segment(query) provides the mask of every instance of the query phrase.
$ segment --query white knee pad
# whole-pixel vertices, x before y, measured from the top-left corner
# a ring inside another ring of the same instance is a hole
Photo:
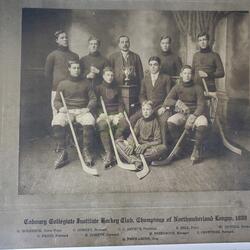
[[[166,120],[170,123],[172,123],[178,126],[180,126],[184,125],[186,121],[186,117],[182,114],[181,113],[177,113],[172,116],[168,118],[170,119]]]
[[[80,123],[83,126],[87,125],[91,125],[94,126],[95,124],[95,119],[91,113],[89,112],[83,115],[79,114],[81,115],[76,116],[76,122]]]
[[[63,113],[57,113],[54,117],[51,123],[52,126],[59,125],[63,127],[64,127],[68,124],[67,115]]]
[[[196,127],[201,126],[208,126],[208,122],[207,118],[203,115],[199,116],[198,116],[195,121],[195,124],[194,124]]]

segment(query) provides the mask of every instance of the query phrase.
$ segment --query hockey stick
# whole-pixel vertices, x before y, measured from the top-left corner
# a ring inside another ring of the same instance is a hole
[[[236,147],[229,142],[225,136],[225,134],[224,132],[220,121],[218,115],[215,114],[215,120],[217,127],[218,125],[220,135],[222,139],[223,145],[231,151],[239,155],[242,155],[242,150],[240,148]],[[211,98],[216,99],[217,102],[218,100],[218,99],[216,95],[210,95],[208,90],[206,82],[204,78],[202,78],[202,80],[206,95]],[[211,105],[211,101],[210,99],[210,103]]]
[[[70,118],[69,114],[64,97],[62,93],[63,92],[60,92],[61,100],[62,98],[63,105],[66,110],[66,113],[67,117],[70,127],[74,141],[81,164],[82,168],[86,173],[97,176],[98,174],[97,170],[93,168],[89,168],[85,163],[82,156],[79,146],[74,129]]]
[[[101,95],[100,98],[100,99],[103,110],[106,117],[106,121],[108,125],[109,129],[109,132],[111,140],[113,147],[117,162],[117,164],[120,168],[130,170],[136,170],[136,168],[134,164],[130,164],[122,162],[120,158],[115,144],[115,140],[113,134],[109,119],[108,120],[108,115],[103,99]]]
[[[140,154],[140,157],[143,164],[143,169],[140,171],[136,173],[137,177],[140,179],[144,178],[150,171],[150,170],[143,154]],[[124,113],[125,118],[129,125],[132,136],[134,140],[136,146],[139,146],[139,144],[133,129],[126,112],[125,110]]]
[[[175,156],[177,151],[187,132],[185,128],[178,140],[176,144],[171,152],[167,158],[163,160],[158,161],[154,161],[150,164],[153,166],[169,165],[172,161],[174,157]]]

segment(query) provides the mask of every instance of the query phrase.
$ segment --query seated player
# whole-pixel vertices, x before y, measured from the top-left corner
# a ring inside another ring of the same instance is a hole
[[[55,139],[57,140],[58,146],[58,157],[54,165],[56,169],[62,167],[68,163],[68,157],[66,141],[66,127],[68,124],[67,113],[64,107],[61,99],[60,92],[63,94],[70,117],[72,122],[75,121],[83,126],[83,148],[82,152],[85,163],[90,167],[93,163],[92,157],[90,153],[90,147],[93,140],[93,136],[95,121],[95,119],[91,112],[95,109],[97,100],[94,91],[92,90],[90,82],[86,80],[82,80],[80,76],[81,74],[80,64],[79,61],[69,61],[68,65],[68,69],[70,74],[69,78],[60,82],[57,89],[54,103],[57,113],[52,121],[52,125]]]
[[[143,154],[146,160],[149,164],[154,160],[158,160],[161,156],[166,154],[167,150],[166,145],[162,144],[162,140],[160,130],[160,126],[156,117],[153,109],[153,105],[152,101],[145,101],[142,105],[142,116],[136,123],[134,129],[135,134],[137,138],[139,144],[136,148],[136,146],[131,133],[127,139],[128,140],[118,140],[116,141],[119,154],[129,163],[134,163],[139,171],[142,167],[142,163],[139,155]]]
[[[173,108],[175,109],[175,114],[168,118],[168,128],[173,140],[175,145],[184,127],[189,132],[195,129],[195,142],[193,150],[191,157],[192,162],[196,162],[200,160],[201,156],[201,146],[203,142],[206,132],[208,125],[208,121],[205,115],[206,111],[206,107],[204,93],[202,87],[193,83],[192,76],[192,69],[190,65],[186,65],[182,67],[180,78],[180,82],[173,87],[164,102],[163,106]]]
[[[112,67],[105,67],[103,70],[103,80],[101,84],[96,87],[96,93],[98,100],[102,96],[107,112],[109,116],[108,118],[111,124],[116,132],[114,137],[120,137],[121,135],[119,131],[119,121],[123,115],[124,106],[122,100],[120,93],[120,89],[114,80],[114,73]],[[110,139],[108,124],[107,125],[106,118],[107,118],[103,112],[102,107],[100,101],[98,103],[98,113],[99,115],[96,121],[98,130],[99,130],[101,141],[105,151],[105,155],[104,164],[105,168],[110,167],[114,161],[114,158],[112,149],[112,145]]]

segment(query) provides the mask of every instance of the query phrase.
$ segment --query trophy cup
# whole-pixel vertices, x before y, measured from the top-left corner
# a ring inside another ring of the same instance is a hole
[[[131,78],[135,77],[135,70],[134,66],[124,66],[123,68],[123,72],[125,76],[124,83],[124,85],[128,85],[130,84]]]

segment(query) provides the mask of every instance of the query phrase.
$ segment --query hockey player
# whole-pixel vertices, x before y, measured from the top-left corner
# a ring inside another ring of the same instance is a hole
[[[192,67],[195,75],[194,76],[194,82],[203,86],[202,82],[202,78],[205,78],[209,92],[215,92],[216,90],[215,79],[224,77],[225,74],[223,65],[219,54],[213,51],[209,44],[209,36],[207,33],[203,32],[197,35],[199,36],[197,37],[198,41],[199,51],[194,54],[193,58]]]
[[[88,46],[89,54],[85,56],[80,59],[81,67],[83,71],[83,76],[91,81],[94,87],[102,83],[102,71],[105,67],[109,65],[109,63],[107,59],[101,54],[99,50],[101,45],[101,41],[97,38],[93,36],[90,36],[88,40]]]
[[[193,150],[191,157],[192,162],[194,163],[200,160],[201,156],[201,148],[207,129],[208,125],[208,121],[205,115],[206,113],[206,104],[204,95],[203,88],[199,85],[194,84],[192,78],[192,67],[188,65],[184,65],[181,71],[180,78],[180,83],[174,86],[165,100],[163,106],[165,107],[169,107],[175,110],[175,114],[168,118],[168,128],[173,139],[173,142],[176,143],[180,135],[181,131],[184,127],[186,129],[187,133],[194,129],[195,132],[195,142]]]
[[[105,155],[104,164],[105,168],[110,167],[114,161],[114,158],[110,138],[108,125],[106,121],[107,118],[103,112],[102,107],[100,101],[100,97],[102,97],[107,111],[109,115],[108,118],[114,129],[114,132],[116,129],[115,137],[121,137],[119,126],[119,120],[123,117],[124,105],[121,98],[120,89],[114,80],[114,73],[112,67],[105,67],[103,70],[103,80],[101,84],[96,87],[96,93],[98,100],[99,98],[98,105],[98,117],[96,121],[98,130],[99,130],[101,141],[105,151]]]
[[[160,126],[154,112],[153,105],[152,101],[145,101],[142,105],[142,116],[136,123],[134,129],[135,134],[140,145],[136,147],[133,137],[131,133],[127,139],[128,140],[117,140],[117,147],[118,151],[123,158],[129,163],[134,163],[139,171],[142,166],[142,163],[139,156],[141,154],[143,154],[146,160],[150,164],[152,160],[156,160],[165,155],[167,150],[166,146],[162,142],[161,134],[160,130]]]
[[[45,65],[45,77],[48,84],[52,90],[51,95],[51,105],[53,117],[53,119],[57,112],[54,106],[54,101],[57,87],[60,81],[67,79],[68,75],[68,61],[73,60],[79,60],[79,56],[75,53],[70,50],[69,48],[69,44],[68,37],[65,31],[61,30],[55,32],[54,37],[55,35],[55,40],[57,44],[57,49],[56,49],[50,53],[47,57]]]
[[[92,113],[96,106],[96,102],[97,102],[95,94],[91,87],[90,82],[86,80],[82,80],[80,76],[81,74],[80,64],[79,60],[75,61],[69,61],[68,68],[70,75],[68,79],[60,82],[57,89],[54,103],[57,113],[52,121],[52,125],[55,138],[58,144],[58,157],[55,162],[54,166],[57,168],[63,167],[64,165],[68,163],[68,157],[66,141],[66,127],[68,123],[66,112],[68,111],[64,109],[60,94],[61,91],[65,99],[66,105],[72,122],[75,121],[83,126],[83,148],[82,152],[85,162],[88,166],[92,166],[93,162],[92,157],[90,153],[90,147],[93,140],[93,131],[95,123],[95,119]]]

